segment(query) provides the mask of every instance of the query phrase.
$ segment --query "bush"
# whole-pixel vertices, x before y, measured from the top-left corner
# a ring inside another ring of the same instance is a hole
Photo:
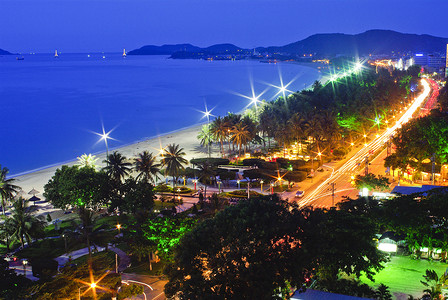
[[[307,173],[302,171],[291,171],[293,172],[288,172],[284,175],[283,179],[288,181],[299,182],[300,182],[306,179],[307,177]]]
[[[58,263],[56,260],[49,258],[41,257],[43,258],[35,258],[31,260],[32,272],[33,276],[37,277],[41,279],[49,279],[55,275],[57,274],[58,267]]]
[[[230,161],[228,159],[220,158],[196,158],[198,159],[194,159],[190,160],[190,164],[191,163],[194,165],[200,165],[204,163],[208,163],[208,164],[213,166],[224,165],[228,165]]]
[[[242,162],[244,166],[257,166],[258,168],[262,168],[265,161],[261,159],[258,159],[253,158],[249,159],[244,159]]]
[[[338,148],[334,150],[333,149],[333,154],[335,157],[339,157],[340,158],[346,155],[348,151],[347,150],[347,149],[342,148]]]
[[[219,176],[221,180],[234,180],[236,177],[236,171],[230,171],[218,169],[217,175]]]
[[[273,179],[272,177],[277,175],[276,172],[271,171],[273,170],[259,169],[249,169],[251,170],[246,170],[243,172],[243,176],[252,180],[257,179],[261,179],[265,181],[266,182],[270,181]]]
[[[155,187],[154,186],[154,191],[158,193],[168,192],[172,192],[172,188],[167,185],[163,183],[160,184]]]
[[[120,300],[128,298],[130,298],[133,296],[141,294],[144,292],[144,287],[140,285],[132,284],[128,285],[124,285],[122,286],[119,294],[118,295],[118,299]]]
[[[230,192],[226,193],[228,197],[241,198],[246,198],[247,196],[247,190],[237,190]],[[250,197],[256,197],[261,196],[261,194],[257,192],[253,191],[250,191]]]

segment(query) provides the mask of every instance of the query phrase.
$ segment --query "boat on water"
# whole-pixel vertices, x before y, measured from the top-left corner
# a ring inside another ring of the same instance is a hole
[[[127,56],[126,51],[127,50],[123,49],[123,53],[122,56],[125,57]]]
[[[24,60],[24,59],[23,55],[22,57],[16,57],[16,60]]]
[[[55,50],[55,54],[54,57],[57,58],[59,57],[58,52],[59,51]]]

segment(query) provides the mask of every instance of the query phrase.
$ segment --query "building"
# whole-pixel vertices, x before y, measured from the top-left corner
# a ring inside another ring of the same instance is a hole
[[[446,62],[443,56],[437,53],[427,54],[429,53],[416,53],[413,58],[414,60],[414,64],[422,66],[430,72],[440,72],[445,68]]]
[[[446,55],[446,59],[445,72],[445,77],[448,77],[448,45],[447,43]]]

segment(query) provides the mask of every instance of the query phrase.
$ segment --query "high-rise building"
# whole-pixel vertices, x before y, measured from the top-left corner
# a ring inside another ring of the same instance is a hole
[[[448,77],[448,44],[447,44],[446,59],[445,73],[445,77]]]

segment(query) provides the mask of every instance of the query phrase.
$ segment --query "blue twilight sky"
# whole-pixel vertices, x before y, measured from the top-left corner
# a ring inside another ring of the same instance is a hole
[[[0,48],[14,52],[52,52],[56,49],[62,52],[88,52],[93,51],[118,52],[125,48],[129,50],[148,44],[191,43],[200,46],[229,42],[242,47],[252,48],[257,46],[282,45],[302,39],[316,33],[358,33],[371,29],[390,29],[406,33],[429,34],[437,36],[448,37],[446,18],[448,11],[448,0],[271,0],[0,0]]]

